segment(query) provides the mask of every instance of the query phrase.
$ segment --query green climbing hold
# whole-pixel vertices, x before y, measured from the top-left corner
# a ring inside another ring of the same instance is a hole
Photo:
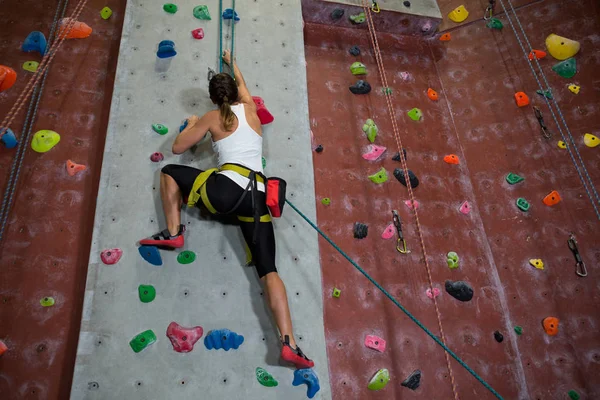
[[[510,184],[513,185],[520,182],[524,181],[524,178],[518,175],[512,173],[508,173],[506,177],[506,181]]]
[[[514,330],[517,335],[521,335],[523,332],[523,328],[520,326],[516,326],[515,325]]]
[[[170,3],[166,3],[168,4],[164,4],[163,7],[164,11],[171,14],[175,14],[178,10],[178,9],[177,5]]]
[[[363,75],[367,74],[366,66],[363,63],[359,62],[355,62],[350,66],[350,70],[353,75]]]
[[[112,11],[109,7],[105,6],[107,7],[102,8],[102,9],[100,12],[101,18],[105,20],[107,20],[111,17],[113,12]]]
[[[570,390],[568,393],[569,398],[572,400],[578,400],[580,399],[580,395],[574,390]]]
[[[368,140],[372,143],[374,142],[376,137],[378,133],[378,128],[372,119],[367,119],[366,123],[364,124],[362,128],[365,133],[366,133]]]
[[[262,159],[262,166],[264,170],[266,167],[266,160],[263,156]]]
[[[385,95],[391,95],[393,91],[392,92],[392,88],[388,87],[383,87],[382,89],[382,93]]]
[[[350,15],[349,17],[350,21],[354,24],[361,24],[365,22],[366,21],[366,17],[364,12],[361,12],[361,13],[354,15]]]
[[[278,382],[273,377],[273,376],[264,369],[260,367],[256,367],[256,377],[259,383],[264,386],[269,387],[273,387],[278,386]]]
[[[487,24],[486,26],[489,28],[494,29],[500,30],[503,28],[503,24],[499,19],[495,18],[491,18]]]
[[[522,211],[527,212],[530,208],[530,204],[523,198],[518,198],[516,202],[517,207]]]
[[[390,379],[389,372],[387,369],[382,369],[378,371],[377,372],[370,381],[367,387],[371,390],[380,390],[384,388],[386,386]]]
[[[556,64],[551,68],[560,76],[564,78],[570,78],[575,75],[577,70],[575,58],[569,58],[565,60]]]
[[[549,89],[545,91],[539,90],[537,90],[536,93],[542,96],[544,96],[549,99],[553,99],[552,91]]]
[[[34,134],[31,144],[33,150],[39,153],[44,153],[50,150],[57,144],[60,142],[60,136],[57,132],[49,130],[40,130]]]
[[[196,256],[194,252],[187,250],[186,251],[182,251],[177,257],[177,261],[181,264],[189,264],[193,262],[196,258]]]
[[[30,72],[36,72],[39,66],[39,62],[33,61],[27,61],[23,63],[22,68],[27,71]]]
[[[334,288],[332,294],[333,297],[338,298],[339,298],[341,294],[341,290],[337,288]]]
[[[327,206],[331,204],[331,199],[327,197],[326,197],[322,199],[321,202],[323,205]]]
[[[139,297],[141,302],[146,303],[152,302],[155,299],[156,295],[156,291],[153,285],[139,285],[138,290]]]
[[[379,184],[386,182],[388,180],[388,176],[386,171],[384,167],[382,167],[379,171],[374,174],[369,176],[369,179],[373,182]]]
[[[40,300],[40,302],[41,306],[46,307],[50,307],[54,305],[55,303],[55,301],[53,297],[45,297]]]
[[[422,111],[418,108],[414,108],[411,110],[407,112],[409,113],[407,113],[410,118],[415,121],[419,121],[422,117]]]
[[[136,336],[129,342],[130,346],[135,353],[138,353],[145,349],[156,341],[156,336],[152,330],[146,330]]]
[[[168,133],[168,128],[165,126],[161,124],[152,124],[152,129],[157,133],[161,135],[164,135]]]
[[[211,20],[211,17],[208,8],[209,7],[205,5],[201,5],[196,7],[193,9],[193,14],[197,19],[204,20]]]
[[[455,269],[459,267],[459,258],[457,253],[455,252],[449,252],[447,255],[447,263],[449,268],[451,269]]]

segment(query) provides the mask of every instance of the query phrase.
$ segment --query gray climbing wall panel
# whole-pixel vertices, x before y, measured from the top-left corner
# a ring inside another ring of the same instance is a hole
[[[164,228],[158,189],[158,171],[166,163],[182,163],[205,169],[216,164],[208,141],[203,141],[195,152],[176,157],[169,151],[182,119],[192,114],[202,114],[212,108],[207,93],[207,68],[217,68],[218,1],[207,1],[212,21],[195,20],[191,12],[198,3],[178,2],[179,11],[173,15],[163,12],[163,1],[130,0],[127,6],[104,157],[72,394],[72,399],[199,399],[301,399],[306,397],[306,386],[292,387],[293,370],[278,365],[279,341],[264,304],[255,270],[243,266],[245,258],[239,228],[199,218],[197,211],[184,211],[183,220],[188,226],[185,249],[195,251],[197,260],[185,266],[176,262],[177,253],[161,251],[163,266],[152,266],[139,256],[136,241]],[[260,0],[252,2],[236,2],[241,21],[236,27],[235,54],[253,95],[262,96],[276,120],[264,129],[266,172],[288,180],[288,197],[312,219],[316,218],[300,0],[276,2]],[[288,290],[296,336],[303,349],[314,359],[322,388],[315,398],[330,398],[322,314],[321,277],[316,234],[289,208],[276,223],[277,264]],[[201,339],[190,354],[175,353],[165,333],[171,320],[185,326],[201,325],[205,330],[228,328],[245,336],[245,341],[238,350],[206,350]],[[152,328],[159,341],[136,355],[127,344],[136,334]],[[165,39],[174,40],[178,55],[169,62],[159,62],[155,54],[159,42]],[[280,382],[277,388],[264,388],[254,377],[258,365],[266,369]],[[104,265],[99,258],[101,250],[120,247],[124,254],[116,265]],[[141,284],[154,284],[158,297],[147,305],[138,300],[137,287]],[[169,132],[165,137],[152,132],[151,123],[167,124]],[[152,163],[149,156],[158,150],[166,156],[162,163]],[[206,33],[203,40],[192,39],[191,30],[202,27]]]

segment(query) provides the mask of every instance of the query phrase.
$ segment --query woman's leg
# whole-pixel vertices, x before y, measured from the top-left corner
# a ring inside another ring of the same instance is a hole
[[[285,285],[277,272],[271,272],[261,278],[265,289],[265,298],[274,316],[277,327],[282,338],[289,337],[289,343],[292,348],[296,347],[295,337],[294,339],[291,319]]]
[[[181,221],[181,214],[180,216],[182,201],[182,193],[175,179],[163,172],[160,173],[160,188],[162,204],[168,229],[171,236],[176,236],[179,232]]]

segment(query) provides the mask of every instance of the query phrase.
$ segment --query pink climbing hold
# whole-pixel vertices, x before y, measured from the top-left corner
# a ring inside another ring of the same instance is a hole
[[[380,352],[384,352],[386,347],[386,341],[383,339],[377,336],[373,335],[367,335],[364,342],[365,346]]]
[[[369,144],[367,153],[366,153],[362,155],[363,159],[371,161],[373,161],[377,159],[386,151],[386,147],[382,146],[374,145],[370,145]]]
[[[102,251],[100,256],[103,263],[107,265],[112,265],[117,263],[120,259],[123,253],[121,249],[117,248],[112,248],[114,249],[109,249]]]
[[[204,37],[204,32],[203,28],[199,28],[191,31],[192,35],[195,39],[203,39]]]
[[[154,162],[159,162],[163,161],[164,157],[162,153],[158,152],[154,152],[150,157],[151,161]]]
[[[465,201],[460,207],[460,212],[466,215],[470,213],[469,212],[471,211],[470,203],[469,205],[468,201]]]
[[[416,211],[419,207],[419,202],[415,200],[414,202],[411,202],[411,200],[407,200],[403,203],[410,209],[413,209],[413,207]]]
[[[408,72],[404,71],[402,72],[400,72],[400,76],[404,81],[408,81],[410,78],[410,74]]]
[[[426,294],[430,299],[434,299],[435,297],[439,296],[440,292],[441,291],[437,288],[433,288],[433,293],[431,289],[427,289]]]
[[[168,327],[166,333],[167,336],[170,340],[174,350],[181,353],[187,353],[192,351],[196,342],[203,336],[203,327],[197,326],[190,328],[183,327],[175,322],[171,322]]]
[[[391,223],[386,227],[381,236],[384,239],[389,239],[393,237],[395,232],[395,227],[393,223]]]

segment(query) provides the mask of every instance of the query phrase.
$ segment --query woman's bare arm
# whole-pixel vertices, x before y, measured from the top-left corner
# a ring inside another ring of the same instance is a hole
[[[182,154],[203,139],[209,130],[211,117],[208,112],[201,119],[194,115],[188,118],[188,125],[176,138],[172,147],[172,152],[175,154]]]
[[[245,104],[254,105],[253,101],[242,74],[234,58],[234,60],[231,59],[231,55],[229,50],[225,50],[223,56],[223,61],[229,65],[233,70],[235,79],[238,86],[238,100]]]

